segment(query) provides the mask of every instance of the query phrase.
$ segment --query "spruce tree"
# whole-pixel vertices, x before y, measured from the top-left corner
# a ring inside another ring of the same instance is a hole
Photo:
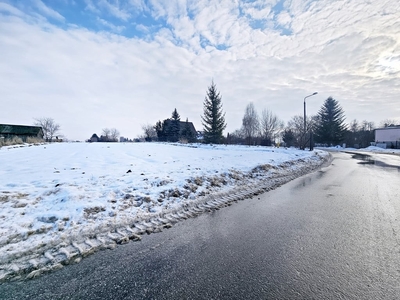
[[[287,147],[291,147],[295,145],[296,141],[295,135],[291,129],[285,129],[282,135],[282,139],[284,143],[285,143]]]
[[[204,143],[214,143],[216,144],[221,143],[223,136],[223,131],[226,127],[225,118],[225,114],[222,110],[222,105],[220,93],[217,91],[216,86],[212,80],[211,86],[208,89],[206,97],[205,96],[203,111],[204,109],[204,116],[201,117],[203,126],[204,134]]]
[[[336,100],[330,97],[324,101],[324,103],[318,113],[318,118],[315,131],[315,142],[331,145],[336,145],[344,140],[346,130],[346,126],[344,122],[345,118],[344,112],[342,108]]]
[[[154,129],[156,130],[157,138],[158,136],[158,141],[165,141],[165,135],[163,123],[159,120],[154,127]]]
[[[171,140],[172,142],[176,142],[179,140],[180,136],[180,116],[176,109],[176,107],[172,113],[171,122],[171,126],[170,131],[171,129]]]

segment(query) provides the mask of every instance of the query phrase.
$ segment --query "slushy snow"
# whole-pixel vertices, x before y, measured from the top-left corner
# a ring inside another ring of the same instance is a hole
[[[167,228],[180,219],[194,216],[208,210],[225,206],[230,203],[276,187],[294,178],[317,168],[330,155],[321,150],[305,151],[284,148],[188,144],[139,143],[59,143],[55,144],[29,145],[13,147],[2,147],[0,151],[0,281],[13,277],[22,278],[31,278],[69,263],[78,262],[83,257],[99,249],[112,248],[117,244],[139,239],[141,234]]]

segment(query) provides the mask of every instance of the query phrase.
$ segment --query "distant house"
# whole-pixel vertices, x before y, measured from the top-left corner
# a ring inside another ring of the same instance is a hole
[[[122,136],[119,138],[120,143],[121,142],[132,142],[132,140],[128,138],[126,138]]]
[[[89,140],[89,142],[99,142],[100,139],[99,138],[95,132]]]
[[[91,137],[91,138],[86,141],[89,142],[117,142],[119,141],[115,138],[113,138],[106,136],[101,135],[99,138],[95,132]]]
[[[179,121],[179,137],[186,137],[190,136],[194,138],[197,138],[197,132],[192,122]],[[169,133],[170,133],[173,122],[174,121],[170,119],[166,119],[165,121],[164,119],[164,133],[166,133],[166,139],[169,140],[168,132]]]
[[[42,127],[36,126],[15,125],[7,124],[0,124],[0,138],[5,139],[10,139],[14,137],[16,137],[20,138],[25,142],[26,142],[28,137],[32,137],[36,138],[43,139],[44,134],[43,133]]]
[[[396,125],[398,126],[392,126],[384,128],[376,129],[375,130],[375,145],[383,148],[393,148],[400,149],[400,125]]]
[[[189,135],[189,133],[186,133],[186,130],[189,130],[191,136],[195,137],[196,139],[197,135],[197,132],[195,128],[193,123],[191,122],[180,121],[180,135],[182,136]]]

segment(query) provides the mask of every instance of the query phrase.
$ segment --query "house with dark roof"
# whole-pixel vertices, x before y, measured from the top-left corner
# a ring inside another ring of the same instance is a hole
[[[43,133],[42,127],[36,126],[15,125],[7,124],[0,124],[0,139],[10,139],[14,137],[16,137],[21,138],[25,143],[28,137],[32,137],[36,138],[43,139],[44,134]]]
[[[100,140],[100,139],[95,132],[90,139],[87,141],[92,142],[99,142]]]
[[[190,142],[196,140],[197,136],[197,132],[192,122],[179,121],[179,131],[176,138],[178,139],[181,138],[188,138]],[[163,138],[167,141],[173,141],[174,137],[172,136],[173,134],[173,127],[174,121],[171,119],[165,119],[163,123],[163,130],[162,137],[161,141]]]

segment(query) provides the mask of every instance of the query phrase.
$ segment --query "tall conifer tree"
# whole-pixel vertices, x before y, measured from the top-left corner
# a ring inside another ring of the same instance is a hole
[[[175,142],[176,142],[179,140],[180,136],[180,116],[176,108],[175,108],[173,112],[172,111],[170,130],[170,141]]]
[[[343,141],[346,130],[346,124],[344,123],[345,117],[344,112],[342,108],[336,100],[330,97],[324,101],[324,103],[318,113],[318,119],[315,131],[315,141],[321,143],[332,145],[336,145]]]
[[[204,132],[204,143],[213,143],[218,144],[222,142],[223,135],[223,131],[226,127],[225,118],[225,114],[222,110],[222,103],[220,93],[217,91],[216,86],[212,80],[211,86],[208,89],[207,94],[204,101],[204,109],[203,107],[204,114],[202,117],[202,121]]]

